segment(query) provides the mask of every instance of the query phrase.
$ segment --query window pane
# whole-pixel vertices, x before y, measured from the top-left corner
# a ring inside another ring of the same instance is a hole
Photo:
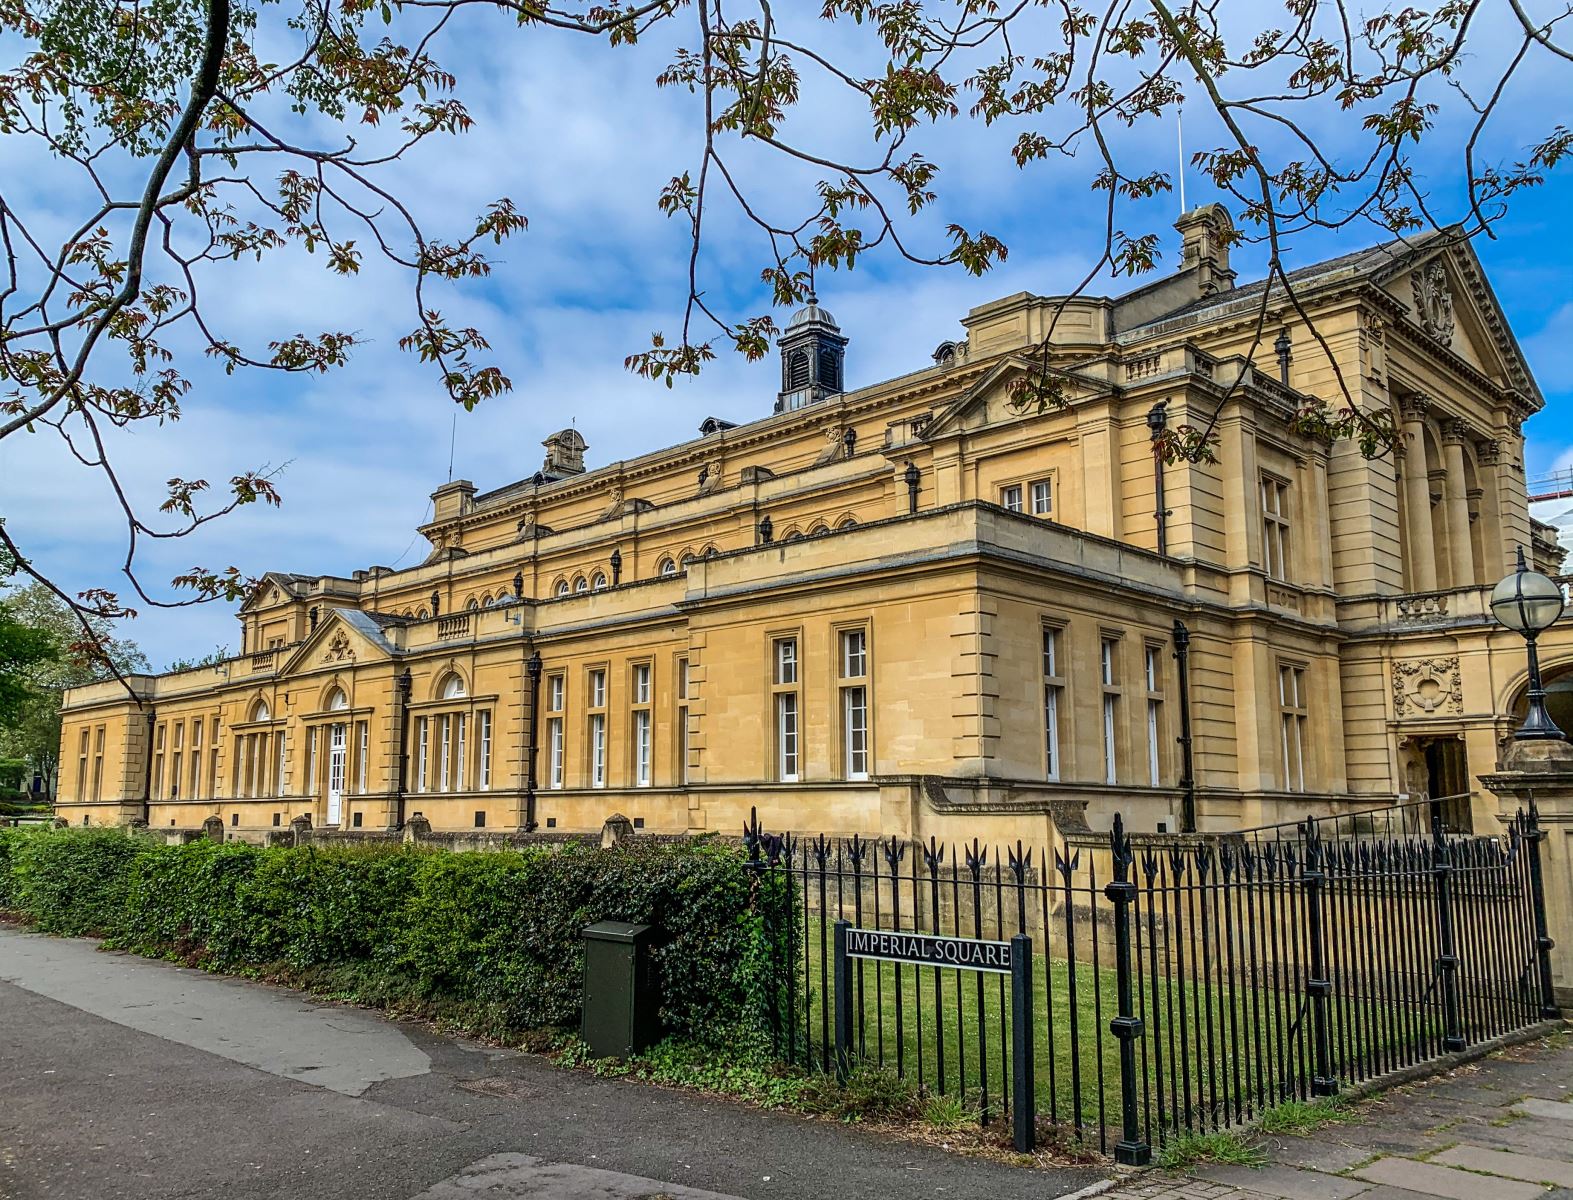
[[[842,656],[842,676],[848,678],[858,678],[867,675],[866,631],[862,630],[847,630],[841,634]]]
[[[846,773],[848,778],[857,779],[866,778],[869,770],[867,693],[864,687],[843,688],[843,736],[846,758]]]
[[[776,651],[775,684],[788,685],[798,683],[797,639],[780,639],[775,642]]]
[[[799,764],[798,696],[794,691],[776,695],[778,774],[783,781],[794,781],[798,778]]]
[[[1047,480],[1033,482],[1031,491],[1032,503],[1032,511],[1034,515],[1046,515],[1052,513],[1052,500],[1051,481]]]

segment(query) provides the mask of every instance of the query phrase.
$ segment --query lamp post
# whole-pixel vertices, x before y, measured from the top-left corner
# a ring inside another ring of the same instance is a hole
[[[768,545],[773,542],[774,528],[772,518],[767,514],[760,521],[757,529],[759,545]]]
[[[1279,364],[1280,382],[1287,386],[1289,382],[1289,375],[1292,347],[1292,343],[1287,330],[1283,328],[1273,343],[1273,347]]]
[[[845,454],[845,458],[849,459],[853,457],[858,436],[855,428],[848,426],[842,433],[842,442]]]
[[[902,476],[908,491],[909,505],[909,513],[913,514],[917,512],[920,487],[920,472],[914,463],[908,461]]]
[[[1159,401],[1149,411],[1146,420],[1153,449],[1155,477],[1155,519],[1157,551],[1160,555],[1167,555],[1167,519],[1173,512],[1166,507],[1165,496],[1165,460],[1159,444],[1168,423],[1167,402]]]
[[[522,596],[524,585],[524,581],[522,571],[518,571],[513,578],[514,597],[516,601],[522,600]]]
[[[609,562],[612,573],[612,586],[618,586],[620,582],[623,560],[619,548],[614,548],[610,556]]]
[[[1545,691],[1541,679],[1536,641],[1539,634],[1553,624],[1564,613],[1565,603],[1562,591],[1557,583],[1545,575],[1528,569],[1522,545],[1517,550],[1517,570],[1499,582],[1492,591],[1490,605],[1494,618],[1505,627],[1522,635],[1526,642],[1529,674],[1528,711],[1524,722],[1514,734],[1515,740],[1566,740],[1566,735],[1553,722],[1545,707]]]

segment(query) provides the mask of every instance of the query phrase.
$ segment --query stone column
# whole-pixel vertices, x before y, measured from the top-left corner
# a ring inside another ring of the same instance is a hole
[[[1411,570],[1410,589],[1417,592],[1436,591],[1437,585],[1428,473],[1424,437],[1424,421],[1431,404],[1426,398],[1414,394],[1401,400],[1404,455],[1403,470],[1408,558]]]
[[[1507,824],[1519,808],[1527,810],[1532,799],[1539,815],[1541,861],[1551,949],[1553,985],[1557,1005],[1565,1010],[1573,1005],[1573,742],[1537,740],[1513,742],[1506,753],[1500,772],[1482,777],[1482,783],[1500,798],[1502,823]]]
[[[1444,502],[1447,517],[1451,587],[1469,587],[1477,582],[1470,526],[1463,445],[1470,430],[1462,421],[1450,420],[1444,426],[1443,450],[1445,471]]]
[[[1506,558],[1506,550],[1501,519],[1501,505],[1498,482],[1501,459],[1501,441],[1489,439],[1476,444],[1476,456],[1478,479],[1482,492],[1479,504],[1479,517],[1482,527],[1482,544],[1485,561],[1479,565],[1483,571],[1483,583],[1490,586],[1509,569]]]

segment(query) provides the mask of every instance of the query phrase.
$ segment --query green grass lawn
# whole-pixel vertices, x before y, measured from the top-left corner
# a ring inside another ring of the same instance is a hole
[[[1147,1027],[1136,1045],[1143,1125],[1199,1130],[1218,1128],[1286,1098],[1281,1081],[1298,1077],[1310,1054],[1310,1022],[1301,1012],[1301,993],[1286,979],[1264,987],[1230,986],[1220,977],[1152,980],[1142,975],[1135,1004]],[[853,960],[858,1061],[895,1070],[926,1093],[957,1096],[969,1111],[1003,1114],[1008,1096],[1011,1055],[1009,976]],[[1102,945],[1100,962],[1033,956],[1033,1036],[1035,1091],[1039,1116],[1086,1129],[1090,1136],[1120,1123],[1121,1088],[1118,1043],[1108,1024],[1118,1012],[1111,946]],[[822,1067],[834,1038],[831,936],[814,917],[807,929],[808,992],[797,995],[790,1058]],[[1300,1017],[1298,1037],[1290,1029]]]

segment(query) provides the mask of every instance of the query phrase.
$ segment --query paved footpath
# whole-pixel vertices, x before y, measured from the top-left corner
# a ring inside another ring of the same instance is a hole
[[[295,992],[98,950],[93,942],[45,938],[0,926],[0,1197],[4,1200],[143,1200],[196,1197],[312,1200],[719,1200],[879,1200],[898,1196],[1041,1200],[1069,1195],[1105,1178],[1098,1169],[1028,1170],[873,1135],[859,1129],[561,1069],[531,1056],[489,1048]]]
[[[1252,1141],[1268,1154],[1263,1167],[1205,1166],[1183,1174],[1156,1172],[1142,1174],[1104,1196],[1104,1200],[1500,1200],[1573,1200],[1573,1038],[1560,1036],[1515,1048],[1446,1076],[1389,1093],[1365,1107],[1356,1122],[1325,1125],[1308,1136],[1256,1135]]]

